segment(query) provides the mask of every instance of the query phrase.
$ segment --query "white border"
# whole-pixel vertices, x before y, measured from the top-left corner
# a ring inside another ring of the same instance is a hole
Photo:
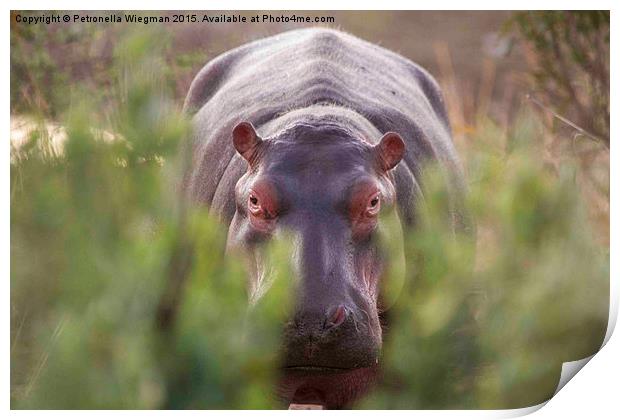
[[[213,10],[393,10],[415,9],[420,10],[454,10],[583,9],[612,9],[612,46],[619,45],[616,28],[618,24],[617,12],[613,7],[615,2],[594,0],[584,1],[534,1],[530,0],[494,2],[488,1],[475,1],[464,2],[436,0],[432,2],[413,2],[386,0],[379,2],[364,1],[346,2],[338,0],[290,1],[263,1],[259,4],[239,0],[199,2],[184,0],[177,0],[173,3],[161,1],[96,0],[87,2],[72,0],[45,2],[34,0],[10,1],[4,3],[6,8],[1,48],[4,57],[8,58],[10,33],[8,11],[12,9],[25,10],[46,9],[79,10],[131,9],[136,10],[197,10],[205,8]],[[414,416],[424,418],[500,418],[520,416],[535,411],[534,417],[538,419],[585,417],[606,418],[618,413],[617,394],[617,381],[619,370],[620,341],[611,335],[618,315],[618,280],[620,275],[617,262],[620,257],[616,247],[611,246],[611,297],[610,324],[604,349],[591,360],[579,374],[577,380],[570,381],[542,410],[536,411],[541,406],[516,410],[492,411],[390,411],[390,416]],[[9,310],[10,282],[10,222],[9,187],[10,177],[8,139],[5,144],[7,152],[4,159],[5,168],[2,172],[0,186],[6,204],[1,208],[3,221],[0,233],[2,237],[2,260],[0,266],[5,278],[5,309],[2,313],[5,329],[3,336],[3,362],[5,378],[2,384],[3,406],[8,411],[10,402],[9,353],[9,340],[10,320]],[[41,412],[11,411],[13,417],[28,418],[41,415],[64,418],[89,416],[106,418],[111,415],[123,418],[159,418],[168,417],[170,413],[162,411],[95,412],[67,411]],[[6,94],[10,89],[10,62],[7,58],[3,67],[4,75],[2,79],[5,95],[2,104],[4,115],[3,132],[8,134],[10,129],[10,97]],[[312,412],[256,411],[246,415],[259,419],[286,416],[318,416]],[[233,411],[203,412],[174,412],[174,416],[191,417],[215,416],[228,418],[245,414]],[[615,134],[619,114],[613,105],[618,97],[617,85],[612,77],[611,85],[612,97],[611,132]],[[328,412],[319,415],[328,417],[345,415],[370,416],[382,415],[373,411],[358,411],[346,413]],[[618,179],[618,154],[615,148],[611,148],[611,180]],[[611,182],[611,215],[618,207],[618,182]],[[610,229],[612,246],[618,235],[618,226],[612,215]],[[612,49],[611,75],[617,67],[617,56]]]
[[[353,2],[341,0],[300,0],[293,2],[282,0],[262,0],[258,2],[253,2],[246,0],[213,0],[208,2],[198,2],[190,0],[176,0],[172,3],[161,0],[133,0],[129,1],[115,0],[104,1],[100,0],[95,0],[87,2],[76,0],[43,1],[39,0],[8,0],[8,9],[31,10],[138,10],[286,10],[545,10],[549,9],[580,10],[613,9],[614,0],[596,0],[586,1],[572,0],[556,1],[546,0],[536,1],[532,0],[516,1],[512,0],[499,2],[487,0],[476,0],[465,2],[454,0],[436,0],[432,2],[416,2],[401,0],[384,0],[380,2],[365,0],[361,0]]]

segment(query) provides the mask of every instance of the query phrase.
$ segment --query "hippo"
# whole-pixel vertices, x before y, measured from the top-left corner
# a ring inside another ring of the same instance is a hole
[[[390,261],[378,238],[381,227],[380,213],[393,211],[404,233],[416,227],[418,205],[423,202],[422,172],[428,163],[441,167],[454,204],[447,219],[458,230],[466,227],[465,217],[458,205],[463,186],[462,171],[451,138],[451,130],[439,85],[427,71],[400,55],[339,30],[321,27],[293,30],[242,45],[207,62],[192,82],[183,107],[192,121],[192,157],[186,177],[186,194],[193,204],[210,208],[228,228],[227,250],[241,250],[248,259],[248,292],[251,300],[260,298],[268,271],[259,255],[264,243],[286,232],[291,232],[291,256],[296,272],[295,307],[283,331],[282,379],[276,392],[283,401],[292,404],[314,404],[329,408],[346,408],[366,393],[380,377],[380,356],[383,339],[381,281]],[[389,239],[402,242],[402,237]]]

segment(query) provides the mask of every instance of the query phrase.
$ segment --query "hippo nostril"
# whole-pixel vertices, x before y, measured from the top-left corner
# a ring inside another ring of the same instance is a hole
[[[330,314],[325,321],[324,328],[327,329],[335,327],[343,323],[347,316],[347,308],[343,305],[338,305]]]

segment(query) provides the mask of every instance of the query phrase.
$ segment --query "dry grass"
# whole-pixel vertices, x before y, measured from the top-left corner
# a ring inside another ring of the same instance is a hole
[[[480,137],[484,137],[489,123],[498,128],[495,146],[500,150],[506,151],[509,147],[507,138],[520,112],[531,111],[538,116],[544,129],[542,138],[538,139],[543,152],[542,159],[549,170],[558,173],[564,163],[571,163],[577,166],[576,180],[587,206],[590,222],[593,224],[599,244],[609,246],[610,240],[609,228],[610,212],[609,198],[610,154],[606,146],[559,119],[551,109],[541,109],[528,99],[528,92],[524,73],[517,71],[501,74],[501,81],[497,78],[496,62],[488,58],[483,59],[480,65],[480,83],[477,90],[470,84],[462,82],[457,76],[453,63],[451,51],[446,43],[436,43],[434,47],[438,70],[437,78],[443,91],[452,127],[455,144],[463,161],[463,166],[467,168],[471,156],[470,151]],[[480,232],[480,239],[485,240],[484,226]],[[504,92],[495,98],[492,94],[497,90]]]

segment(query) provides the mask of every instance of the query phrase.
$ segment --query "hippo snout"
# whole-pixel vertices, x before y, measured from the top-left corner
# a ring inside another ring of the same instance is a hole
[[[286,326],[284,340],[285,352],[284,365],[286,369],[311,371],[356,369],[376,365],[379,355],[381,344],[381,335],[375,333],[364,313],[351,305],[340,304],[332,307],[325,311],[318,311],[300,310]]]

